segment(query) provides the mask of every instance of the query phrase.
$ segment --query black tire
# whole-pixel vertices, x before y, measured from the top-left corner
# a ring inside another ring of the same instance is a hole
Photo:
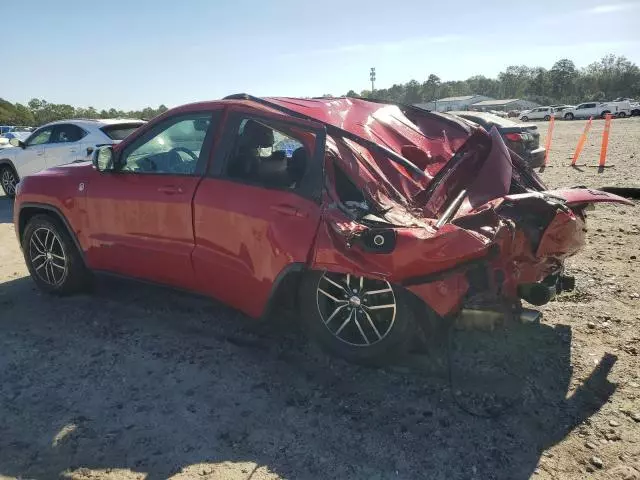
[[[550,121],[550,118],[552,118],[548,115],[547,114],[544,118],[545,121]]]
[[[626,117],[626,113],[625,112],[621,112],[618,114],[618,118],[624,118]]]
[[[19,180],[18,176],[14,169],[11,165],[4,164],[0,166],[0,183],[4,192],[7,197],[11,198],[15,198],[15,188]]]
[[[388,326],[377,323],[381,310],[375,309],[370,310],[365,306],[353,308],[355,323],[345,321],[345,314],[351,319],[351,304],[345,305],[344,311],[337,315],[336,329],[332,331],[322,316],[320,303],[324,296],[317,292],[319,288],[326,288],[326,281],[324,272],[309,272],[303,277],[300,288],[300,310],[304,325],[309,336],[328,352],[351,362],[372,366],[383,365],[407,352],[417,334],[415,316],[409,300],[409,295],[400,288],[381,281],[364,279],[365,285],[380,285],[385,284],[391,289],[388,293],[376,294],[386,296],[379,301],[384,302],[393,297],[395,304],[393,318]],[[343,324],[347,324],[343,331],[353,330],[373,342],[367,345],[356,345],[338,337],[335,333]],[[328,273],[335,280],[345,276]],[[376,323],[380,330],[370,327],[372,323]],[[363,313],[366,307],[369,314]],[[384,335],[378,332],[383,331]]]
[[[526,122],[530,119],[526,116],[522,116],[524,117],[521,117],[521,121]]]
[[[611,113],[608,111],[602,111],[600,117],[603,119],[605,119],[607,114]]]
[[[567,120],[574,120],[575,117],[574,116],[572,113],[568,113],[564,115],[564,119]]]
[[[31,218],[25,228],[22,240],[22,247],[25,260],[32,279],[41,290],[47,293],[61,295],[67,295],[83,291],[91,286],[91,274],[85,267],[82,257],[65,226],[51,216],[42,213]],[[43,258],[49,264],[43,266]],[[46,281],[52,277],[53,281]]]

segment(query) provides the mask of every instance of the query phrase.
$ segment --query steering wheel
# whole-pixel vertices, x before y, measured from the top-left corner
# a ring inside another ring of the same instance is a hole
[[[195,155],[195,153],[188,149],[184,147],[175,147],[171,149],[169,153],[174,153],[174,151],[177,155],[177,156],[181,158],[178,152],[183,152],[190,156],[193,161],[198,161],[198,156]]]
[[[181,156],[179,152],[183,152],[188,155],[193,162],[198,162],[198,157],[195,153],[188,149],[183,147],[173,147],[167,154],[170,165],[171,170],[177,173],[185,173],[192,168],[187,166],[192,162],[189,160],[184,160]]]

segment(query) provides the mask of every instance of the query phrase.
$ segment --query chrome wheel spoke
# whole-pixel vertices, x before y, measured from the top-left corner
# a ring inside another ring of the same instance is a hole
[[[395,309],[395,303],[393,304],[380,305],[368,306],[364,306],[365,309],[371,310],[375,310],[391,308]]]
[[[365,344],[370,345],[370,342],[365,334],[365,333],[362,328],[362,327],[358,321],[356,312],[354,309],[354,321],[359,331],[365,342]]]
[[[40,253],[44,253],[46,252],[46,248],[39,237],[37,233],[33,233],[31,241],[33,242],[35,238],[34,246],[36,243],[39,245],[39,249],[37,246],[36,248]]]
[[[363,312],[368,321],[369,324],[376,334],[378,338],[378,339],[382,339],[382,336],[375,325],[375,324],[372,319],[368,312],[364,309],[363,308]]]
[[[43,267],[47,265],[47,264],[46,260],[45,260],[36,267],[35,268],[36,271],[38,271]]]
[[[384,288],[386,289],[382,289],[369,291],[362,293],[363,296],[373,295],[385,293],[390,292],[393,290],[390,288]]]
[[[325,321],[325,325],[328,325],[335,316],[347,306],[346,303],[342,305],[338,307],[337,307],[327,320]]]
[[[32,262],[34,262],[41,259],[42,258],[46,258],[45,254],[43,253],[39,253],[37,256],[33,257],[32,258]]]
[[[59,269],[64,270],[65,266],[64,265],[60,265],[56,264],[53,260],[49,263],[53,266],[51,267],[55,267]]]
[[[347,303],[347,300],[341,299],[339,299],[325,291],[319,288],[318,287],[318,292],[322,293],[324,295],[334,301],[338,303]]]
[[[350,294],[350,292],[346,289],[344,285],[341,285],[333,280],[326,276],[324,276],[323,279],[329,283],[340,289],[346,294]]]
[[[353,314],[354,314],[354,310],[351,310],[348,317],[344,322],[338,329],[335,333],[335,334],[337,337],[347,325],[351,322]]]
[[[59,260],[66,261],[66,258],[63,256],[58,255],[53,253],[51,253],[52,258],[54,258]]]

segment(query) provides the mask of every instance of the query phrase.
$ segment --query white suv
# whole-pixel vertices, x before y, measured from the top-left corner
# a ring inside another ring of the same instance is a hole
[[[146,122],[128,119],[120,120],[100,119],[98,120],[66,120],[49,123],[37,129],[23,141],[16,138],[10,140],[12,147],[0,150],[0,183],[6,195],[12,198],[15,194],[15,187],[20,179],[50,167],[80,161],[90,160],[95,147],[102,145],[117,143]]]
[[[552,107],[547,106],[545,107],[541,107],[526,111],[522,112],[520,116],[519,115],[519,120],[523,121],[536,120],[550,120],[555,113]]]

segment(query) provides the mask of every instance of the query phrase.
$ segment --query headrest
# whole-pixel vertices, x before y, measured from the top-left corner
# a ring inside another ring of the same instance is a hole
[[[243,145],[252,148],[260,148],[271,147],[274,142],[273,130],[253,120],[248,120],[244,127],[241,139],[242,138]]]
[[[290,173],[297,176],[298,176],[300,179],[306,170],[308,157],[307,153],[304,147],[299,147],[293,152],[291,157],[288,162],[287,168]]]

